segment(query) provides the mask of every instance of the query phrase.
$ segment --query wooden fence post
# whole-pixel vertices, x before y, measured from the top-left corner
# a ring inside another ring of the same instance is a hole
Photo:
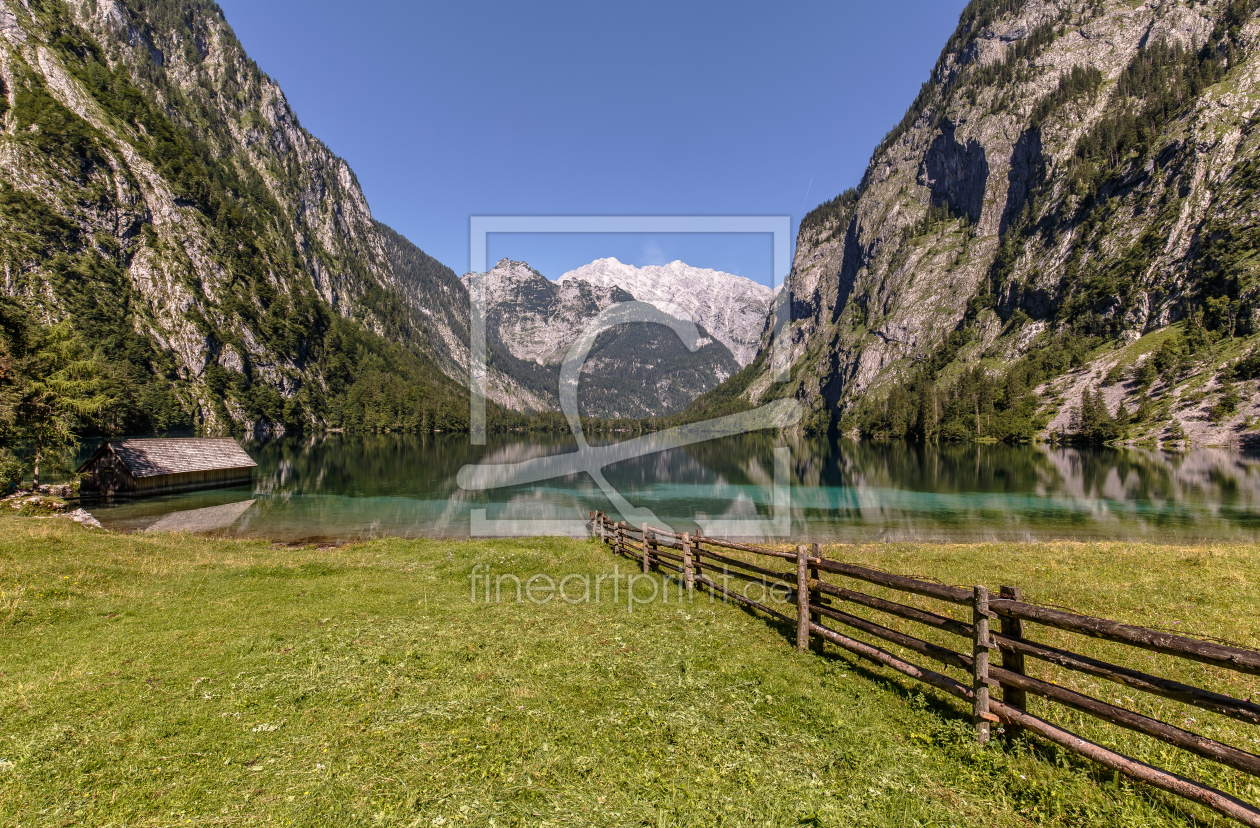
[[[691,542],[689,533],[684,532],[681,537],[683,564],[683,570],[685,587],[689,593],[694,589],[694,572],[692,558]]]
[[[990,717],[988,677],[990,637],[989,632],[989,610],[988,606],[989,594],[984,586],[978,585],[973,588],[973,691],[974,695],[973,708],[973,717],[978,743],[983,746],[990,740]]]
[[[649,546],[650,528],[647,524],[643,524],[641,528],[642,570],[643,574],[648,574],[650,570]]]
[[[809,604],[822,605],[826,600],[822,593],[811,586],[809,594]],[[820,580],[820,574],[817,564],[811,564],[809,570],[809,577],[811,585],[815,582]],[[823,653],[825,640],[821,637],[816,637],[813,642],[815,651],[819,653]],[[811,546],[811,557],[821,560],[821,546],[814,542]],[[811,612],[810,617],[811,623],[821,624],[822,616],[816,612]]]
[[[617,554],[625,554],[625,532],[626,522],[623,520],[616,525],[616,543],[615,547]]]
[[[1002,697],[1003,703],[1024,713],[1027,709],[1027,695],[1025,690],[1007,685],[1002,685]],[[1025,675],[1025,658],[1024,654],[1003,649],[1000,654],[1003,668],[1009,672]],[[1002,616],[1000,624],[1001,634],[1007,638],[1019,640],[1024,639],[1024,620]],[[1016,601],[1022,601],[1022,591],[1019,587],[1004,586],[1000,587],[1000,598]],[[1023,728],[1017,725],[1007,724],[1004,729],[1008,739],[1015,738],[1022,733]]]
[[[702,530],[698,529],[692,540],[692,554],[693,576],[704,576],[704,571],[701,554],[702,550],[701,543],[703,536]]]
[[[799,652],[805,652],[809,649],[810,637],[809,584],[808,553],[808,548],[800,544],[797,548],[796,564],[798,613],[797,618],[797,647]]]

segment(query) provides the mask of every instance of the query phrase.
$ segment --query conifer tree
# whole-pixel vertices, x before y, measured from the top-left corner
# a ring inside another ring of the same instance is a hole
[[[32,447],[33,485],[39,487],[40,466],[48,459],[62,457],[77,444],[76,430],[85,421],[101,412],[112,401],[103,391],[104,364],[87,350],[66,321],[37,334],[29,355],[23,359],[8,395],[12,403],[13,436]]]

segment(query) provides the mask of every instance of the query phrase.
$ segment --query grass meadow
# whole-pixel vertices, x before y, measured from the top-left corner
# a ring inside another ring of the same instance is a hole
[[[55,519],[2,518],[0,527],[0,824],[16,826],[414,826],[1182,826],[1227,824],[1196,807],[1125,781],[1036,742],[998,740],[983,750],[975,745],[967,709],[943,695],[828,648],[822,655],[795,653],[791,630],[704,594],[630,606],[624,599],[585,600],[580,578],[565,583],[575,601],[517,602],[510,581],[500,601],[472,600],[470,573],[591,577],[634,569],[597,542],[565,540],[379,541],[337,548],[289,547],[178,535],[110,535]],[[1164,547],[1121,544],[827,547],[831,557],[955,584],[1019,584],[1031,600],[1260,647],[1260,549],[1240,546]],[[1055,720],[1132,754],[1205,779],[1253,802],[1260,799],[1260,780],[1176,755],[1175,750],[1063,711]],[[1040,638],[1247,697],[1260,693],[1257,683],[1132,653],[1046,631]],[[1124,703],[1253,750],[1260,750],[1255,728],[1146,698]],[[1112,699],[1134,692],[1060,675],[1030,661],[1033,672]]]

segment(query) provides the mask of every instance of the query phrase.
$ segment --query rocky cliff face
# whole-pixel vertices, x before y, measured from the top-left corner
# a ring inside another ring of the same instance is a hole
[[[487,302],[486,315],[488,338],[498,340],[514,358],[543,365],[562,362],[571,346],[579,337],[589,321],[614,303],[634,300],[631,295],[615,286],[598,287],[579,281],[554,283],[525,263],[503,259],[483,276]],[[472,277],[470,273],[464,277],[466,284]]]
[[[394,286],[410,311],[435,360],[446,375],[464,383],[469,374],[471,308],[467,286],[452,270],[426,254],[405,238],[386,226],[378,223],[392,269]],[[491,400],[515,411],[541,411],[550,407],[546,397],[534,392],[498,366],[516,362],[515,357],[504,349],[500,340],[488,342],[487,396]]]
[[[567,274],[565,279],[554,283],[525,263],[504,259],[483,276],[486,296],[487,345],[492,367],[515,387],[534,395],[539,403],[533,410],[558,410],[559,369],[574,344],[599,313],[616,303],[634,301],[637,297],[610,279],[596,285]],[[662,416],[682,409],[701,393],[716,386],[740,369],[729,350],[716,337],[707,339],[695,353],[689,352],[675,334],[664,327],[637,323],[618,327],[600,336],[588,356],[578,398],[583,414],[613,418]]]
[[[1164,392],[1171,398],[1208,368],[1207,388],[1221,365],[1245,351],[1240,339],[1260,331],[1260,285],[1250,251],[1257,236],[1260,136],[1254,128],[1260,91],[1260,23],[1250,0],[1120,2],[1115,0],[974,0],[905,119],[875,151],[860,187],[816,210],[802,222],[791,278],[793,381],[791,388],[774,388],[764,373],[751,381],[747,395],[753,402],[768,394],[796,393],[813,407],[815,425],[839,421],[862,400],[877,400],[913,376],[940,390],[969,366],[982,365],[993,378],[1059,348],[1076,354],[1064,364],[1040,369],[1042,378],[1091,365],[1125,389],[1110,407],[1126,401],[1131,412],[1141,395]],[[1139,387],[1126,372],[1150,350],[1145,339],[1176,323],[1205,343],[1179,373]],[[1040,410],[1066,412],[1080,401],[1043,385]],[[1171,400],[1159,425],[1186,418]],[[1221,432],[1249,427],[1242,411]]]

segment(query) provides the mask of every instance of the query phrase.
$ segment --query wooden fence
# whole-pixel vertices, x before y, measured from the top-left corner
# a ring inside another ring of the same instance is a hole
[[[677,534],[649,526],[634,527],[591,512],[592,530],[617,553],[634,558],[646,573],[653,569],[680,575],[688,590],[698,586],[795,626],[797,647],[804,651],[825,641],[970,703],[978,740],[987,743],[992,723],[1003,723],[1009,736],[1028,731],[1132,778],[1199,803],[1250,827],[1260,828],[1260,808],[1200,782],[1138,761],[1089,741],[1026,711],[1029,694],[1145,735],[1260,778],[1260,756],[1029,675],[1025,663],[1030,658],[1209,711],[1249,724],[1260,725],[1260,705],[1037,642],[1029,637],[1028,625],[1036,624],[1248,674],[1260,676],[1260,652],[1166,633],[1024,602],[1018,587],[1003,586],[995,597],[983,586],[964,589],[887,573],[824,558],[817,544],[782,551],[687,533]],[[971,623],[860,592],[823,580],[825,573],[970,609]],[[839,603],[852,604],[962,638],[968,644],[961,653],[837,609]],[[911,663],[886,650],[837,631],[836,625],[891,643],[968,674],[967,683]],[[794,618],[728,587],[732,577],[762,584],[763,592],[774,590],[796,609]],[[732,552],[750,553],[794,570],[776,569],[736,558]]]

